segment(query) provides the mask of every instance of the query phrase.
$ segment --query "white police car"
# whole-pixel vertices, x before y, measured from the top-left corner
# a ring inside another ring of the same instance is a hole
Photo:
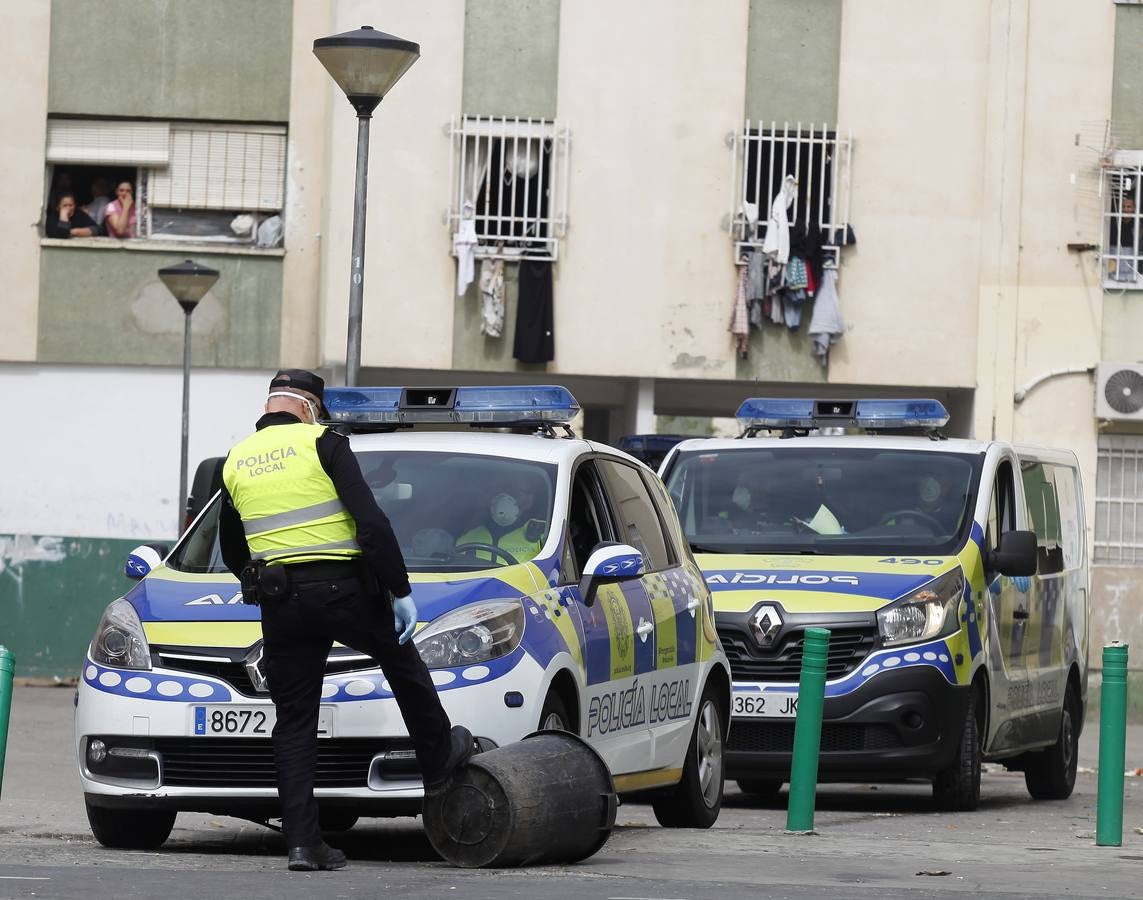
[[[403,548],[421,621],[415,639],[452,721],[501,746],[542,727],[576,730],[603,755],[621,793],[648,792],[663,825],[709,827],[720,811],[723,787],[722,753],[730,712],[730,668],[716,637],[711,598],[666,493],[651,470],[612,448],[573,438],[565,425],[579,410],[574,398],[561,387],[440,389],[334,388],[324,398],[334,421],[352,431],[351,445]],[[108,847],[155,847],[164,843],[178,811],[198,811],[263,820],[279,815],[270,737],[275,717],[261,664],[259,609],[242,604],[238,585],[222,564],[217,538],[219,499],[215,497],[163,561],[145,547],[135,551],[127,569],[140,583],[107,608],[90,645],[79,685],[75,737],[79,769],[92,831]],[[359,816],[419,813],[423,789],[410,741],[387,681],[369,658],[337,645],[329,657],[322,694],[316,788],[325,828],[350,828]],[[405,427],[425,422],[531,426],[535,434],[410,431]]]

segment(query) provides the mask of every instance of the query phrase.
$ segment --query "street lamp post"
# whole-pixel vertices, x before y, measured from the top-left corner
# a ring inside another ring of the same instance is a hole
[[[358,131],[351,259],[351,279],[349,303],[346,367],[346,385],[357,386],[360,371],[364,267],[369,126],[373,111],[392,87],[420,56],[420,45],[375,30],[369,25],[357,30],[315,40],[312,51],[348,98],[358,117]]]
[[[220,272],[189,260],[180,264],[159,269],[158,276],[175,298],[184,312],[184,345],[179,505],[177,535],[182,533],[186,513],[187,491],[189,417],[189,381],[191,354],[191,315],[202,298],[218,279]]]

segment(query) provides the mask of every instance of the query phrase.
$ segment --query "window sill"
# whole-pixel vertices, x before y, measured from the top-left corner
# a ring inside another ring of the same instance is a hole
[[[84,238],[80,237],[64,239],[41,237],[40,247],[78,247],[111,251],[134,251],[172,253],[199,255],[226,255],[280,257],[285,256],[285,248],[263,248],[241,245],[231,245],[208,242],[178,241],[159,239],[118,239],[106,237]]]
[[[1132,281],[1104,280],[1102,285],[1104,292],[1116,293],[1124,291],[1138,291],[1143,290],[1143,280]]]

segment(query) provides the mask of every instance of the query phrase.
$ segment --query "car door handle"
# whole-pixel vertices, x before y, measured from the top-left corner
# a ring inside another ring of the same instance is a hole
[[[1025,620],[1029,618],[1029,613],[1027,609],[1020,608],[1013,611],[1013,618],[1016,619]]]
[[[654,629],[654,623],[641,618],[639,624],[636,629],[636,633],[645,641],[647,637]]]

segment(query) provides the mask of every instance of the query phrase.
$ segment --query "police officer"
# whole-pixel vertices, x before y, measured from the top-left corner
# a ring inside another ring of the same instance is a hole
[[[531,480],[524,475],[508,478],[489,499],[484,523],[464,533],[457,541],[457,547],[463,549],[464,544],[484,544],[499,548],[515,562],[522,562],[533,558],[541,549],[546,524],[544,520],[527,517],[535,505],[535,493]],[[507,561],[504,557],[487,549],[473,548],[472,552],[477,558]]]
[[[366,483],[347,438],[316,423],[324,415],[323,379],[305,370],[286,369],[273,377],[264,415],[256,423],[256,432],[232,448],[224,464],[220,543],[224,561],[261,603],[264,659],[268,686],[278,714],[272,740],[290,871],[336,869],[346,865],[345,855],[322,841],[313,787],[318,751],[317,724],[326,659],[335,640],[371,656],[384,671],[410,733],[427,791],[436,787],[472,754],[473,737],[463,726],[451,726],[426,667],[411,641],[417,617],[402,553],[389,522]]]

